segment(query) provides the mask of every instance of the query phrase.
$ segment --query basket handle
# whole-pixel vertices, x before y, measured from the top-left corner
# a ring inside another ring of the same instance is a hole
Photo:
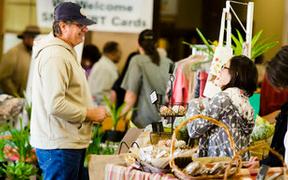
[[[229,175],[233,175],[229,172],[230,168],[231,170],[232,162],[236,162],[237,166],[236,165],[237,169],[235,172],[236,173],[239,171],[241,163],[242,162],[240,157],[238,153],[236,153],[235,147],[236,147],[235,143],[229,130],[228,126],[221,122],[215,119],[200,114],[191,117],[187,120],[180,123],[175,129],[172,136],[170,152],[170,156],[171,156],[169,164],[172,169],[174,168],[177,171],[181,171],[177,166],[175,163],[174,153],[175,149],[176,137],[177,134],[183,126],[185,126],[189,123],[199,118],[204,119],[217,126],[223,128],[228,137],[230,144],[230,146],[233,152],[233,160],[230,162],[225,171],[225,173],[223,177],[226,180]],[[213,178],[214,176],[216,177],[218,175],[214,175]]]
[[[204,119],[215,125],[219,127],[222,127],[227,135],[228,135],[228,137],[233,154],[234,157],[236,153],[235,146],[236,148],[236,146],[231,134],[229,130],[228,126],[221,122],[217,120],[210,117],[209,117],[199,114],[200,115],[196,115],[189,118],[188,120],[184,121],[177,126],[174,131],[172,136],[171,145],[170,151],[171,159],[174,159],[174,153],[175,149],[176,137],[177,134],[183,126],[185,126],[189,123],[200,118],[203,119]]]
[[[121,140],[118,151],[118,155],[122,153],[121,152],[123,145],[124,144],[127,149],[129,149],[129,145],[126,143],[128,142],[122,141]],[[134,147],[132,146],[134,145],[138,146],[136,147],[140,149],[140,148],[139,144],[135,141],[133,141],[130,146],[130,147]]]

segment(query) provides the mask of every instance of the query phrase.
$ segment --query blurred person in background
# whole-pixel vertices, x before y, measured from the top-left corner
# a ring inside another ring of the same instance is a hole
[[[131,61],[129,65],[128,70],[126,74],[122,83],[121,87],[126,90],[124,101],[127,104],[123,110],[123,115],[134,107],[135,109],[132,114],[132,122],[139,128],[144,128],[148,125],[152,123],[157,122],[161,119],[157,110],[155,106],[150,99],[150,95],[153,91],[164,96],[166,92],[166,87],[168,82],[169,76],[169,68],[172,61],[166,57],[160,56],[157,50],[156,45],[157,39],[154,34],[152,30],[146,29],[139,34],[138,41],[138,47],[140,54],[132,57]]]
[[[123,69],[120,75],[113,85],[112,90],[113,88],[112,95],[112,99],[115,99],[116,101],[116,106],[119,107],[124,103],[124,99],[126,91],[126,90],[121,87],[121,85],[126,74],[131,60],[135,55],[139,54],[139,52],[137,51],[133,51],[135,52],[130,53],[126,61]]]
[[[101,55],[101,54],[97,46],[93,44],[88,44],[84,46],[82,54],[81,65],[85,71],[87,79],[88,79],[89,76],[92,68],[95,63],[100,59]]]
[[[287,93],[288,89],[288,78],[287,74],[288,70],[288,45],[282,47],[272,59],[272,60],[268,62],[266,69],[266,77],[267,81],[274,89],[274,91],[280,90]],[[287,131],[288,109],[288,99],[286,102],[282,104],[280,110],[277,114],[275,119],[276,121],[275,129],[272,141],[270,147],[284,157],[286,165],[288,162],[288,135]],[[251,168],[259,167],[259,165],[264,165],[272,167],[283,167],[283,162],[279,158],[270,152],[268,156],[262,160],[258,161],[258,158],[255,157],[251,158],[250,163],[247,165]]]
[[[35,37],[40,34],[40,30],[38,26],[30,25],[25,28],[25,29],[22,33],[17,36],[18,38],[22,39],[22,42],[18,44],[3,55],[2,61],[0,63],[0,88],[2,89],[3,93],[18,97],[24,97],[24,91],[26,88],[31,59],[33,43]]]
[[[93,98],[95,103],[99,105],[100,104],[104,104],[103,99],[104,101],[104,96],[105,96],[113,101],[111,98],[112,87],[118,77],[118,72],[116,64],[120,61],[122,53],[122,52],[118,43],[113,41],[106,42],[103,48],[103,54],[102,56],[97,63],[94,64],[91,70],[88,80],[89,87]]]

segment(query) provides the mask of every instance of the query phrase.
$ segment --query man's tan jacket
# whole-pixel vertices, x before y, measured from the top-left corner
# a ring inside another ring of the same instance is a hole
[[[91,138],[91,122],[86,121],[86,109],[92,105],[92,98],[87,83],[85,73],[77,59],[75,50],[65,42],[58,38],[51,37],[51,39],[47,42],[34,45],[33,54],[34,67],[33,68],[32,95],[32,107],[31,130],[31,141],[32,146],[42,149],[80,149],[85,148],[89,145]]]

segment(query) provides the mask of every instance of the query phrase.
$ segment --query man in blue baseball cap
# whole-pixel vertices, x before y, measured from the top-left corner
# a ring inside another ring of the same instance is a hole
[[[82,25],[90,25],[95,24],[97,23],[92,20],[87,18],[83,13],[83,11],[79,5],[71,2],[65,2],[56,6],[54,13],[54,20],[57,21],[74,21]]]
[[[32,83],[32,91],[33,95],[32,100],[33,108],[31,122],[31,137],[30,141],[32,146],[36,148],[36,153],[39,165],[43,173],[44,179],[83,179],[83,166],[85,155],[85,151],[91,140],[91,128],[93,123],[101,123],[106,115],[105,108],[100,106],[93,108],[92,97],[87,84],[85,73],[77,59],[76,53],[74,47],[83,41],[85,34],[88,30],[87,26],[96,23],[82,14],[81,7],[75,3],[65,2],[56,6],[54,13],[53,32],[53,36],[44,43],[38,43],[34,48],[33,60],[35,64]]]

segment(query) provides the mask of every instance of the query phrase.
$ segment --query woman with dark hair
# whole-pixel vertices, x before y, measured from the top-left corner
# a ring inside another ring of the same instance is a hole
[[[285,46],[281,48],[281,49],[272,59],[268,64],[266,68],[266,72],[268,81],[269,81],[274,88],[284,90],[288,90],[288,78],[287,74],[288,70],[288,46]],[[287,130],[288,110],[288,101],[281,106],[281,111],[276,118],[275,132],[272,140],[271,147],[282,155],[284,156],[286,165],[288,162],[288,137]],[[268,157],[260,162],[260,164],[264,164],[270,166],[281,166],[283,165],[281,161],[270,153]]]
[[[204,99],[207,101],[194,100],[190,101],[186,117],[188,118],[197,114],[202,114],[211,117],[220,121],[228,126],[235,142],[237,151],[245,147],[249,144],[250,135],[252,132],[254,125],[254,111],[249,102],[249,98],[256,89],[258,76],[256,66],[250,59],[245,56],[235,56],[223,66],[217,81],[218,84],[221,88],[223,90],[210,99]],[[188,131],[190,138],[199,138],[199,151],[198,153],[199,157],[205,157],[209,156],[223,157],[221,156],[229,157],[233,157],[233,152],[230,147],[230,143],[224,129],[216,126],[203,119],[199,119],[192,122],[187,125]],[[247,153],[243,155],[243,159],[249,160],[249,154]]]
[[[161,119],[155,106],[151,102],[150,98],[150,94],[155,91],[159,94],[165,95],[166,89],[167,84],[169,76],[169,67],[171,60],[165,57],[160,56],[157,50],[156,45],[157,39],[154,34],[152,30],[145,30],[140,33],[138,40],[139,50],[140,54],[133,57],[129,65],[128,70],[126,74],[122,83],[122,88],[126,90],[124,101],[126,105],[123,112],[128,112],[131,108],[135,107],[132,116],[132,122],[139,128],[143,128],[152,123],[160,120]]]
[[[269,81],[274,87],[282,89],[287,89],[288,87],[288,78],[287,74],[288,70],[288,46],[284,46],[268,64],[266,70],[267,73],[267,77]]]
[[[272,59],[268,64],[266,68],[266,76],[268,80],[275,89],[288,90],[288,78],[287,74],[288,70],[288,46],[284,46]],[[281,106],[281,110],[275,119],[276,121],[275,129],[272,141],[270,147],[282,155],[285,159],[285,163],[288,164],[288,136],[287,131],[288,109],[288,101]],[[263,164],[267,166],[275,167],[279,167],[283,166],[282,161],[276,156],[269,152],[269,155],[259,163],[257,158],[252,158],[249,165],[251,168],[256,167]]]
[[[99,51],[98,47],[93,44],[89,44],[84,46],[82,54],[81,65],[85,71],[85,72],[87,79],[90,74],[90,72],[94,64],[95,63],[100,59],[101,55],[100,51]]]

